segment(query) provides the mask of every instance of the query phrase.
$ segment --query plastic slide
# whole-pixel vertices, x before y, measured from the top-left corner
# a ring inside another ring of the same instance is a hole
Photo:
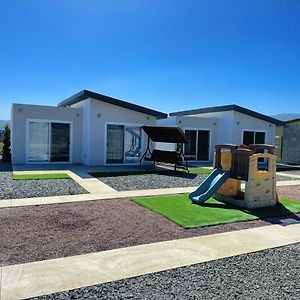
[[[194,203],[199,204],[203,203],[207,200],[212,197],[215,192],[222,186],[229,177],[230,175],[230,171],[221,171],[223,170],[217,168],[210,174],[208,178],[205,179],[195,191],[189,194],[189,199]]]

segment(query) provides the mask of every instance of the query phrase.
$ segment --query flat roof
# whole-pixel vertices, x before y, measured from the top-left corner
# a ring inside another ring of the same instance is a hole
[[[263,114],[254,111],[240,106],[239,105],[231,104],[232,105],[228,105],[211,107],[197,109],[182,111],[175,112],[168,114],[171,116],[181,116],[192,115],[210,113],[219,112],[232,111],[236,111],[261,120],[277,125],[283,125],[286,123],[284,122],[279,120]]]
[[[135,111],[149,115],[154,116],[158,119],[166,119],[168,115],[164,113],[154,110],[141,106],[128,102],[108,96],[87,90],[83,90],[78,93],[70,97],[63,101],[58,104],[59,107],[65,107],[70,106],[74,104],[89,98],[91,98],[107,103]]]

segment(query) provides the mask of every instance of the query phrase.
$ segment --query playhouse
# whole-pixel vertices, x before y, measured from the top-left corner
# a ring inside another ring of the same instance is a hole
[[[220,201],[248,209],[252,209],[264,207],[268,207],[276,205],[277,200],[276,187],[276,158],[274,154],[274,147],[269,145],[257,144],[250,145],[249,147],[243,145],[239,146],[225,144],[227,145],[216,145],[215,151],[214,164],[215,169],[209,177],[200,185],[198,189],[190,194],[189,197],[194,203],[200,204],[212,197]],[[245,181],[245,192],[241,188],[241,181]]]

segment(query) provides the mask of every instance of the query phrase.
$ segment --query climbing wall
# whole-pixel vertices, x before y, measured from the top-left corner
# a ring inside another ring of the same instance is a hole
[[[253,209],[254,208],[267,207],[276,205],[276,156],[268,153],[260,153],[258,154],[254,154],[250,156],[248,182],[247,180],[245,187],[245,195],[244,199],[245,203],[245,207]],[[267,170],[262,171],[258,169],[258,159],[260,158],[267,159],[268,163],[267,166]]]

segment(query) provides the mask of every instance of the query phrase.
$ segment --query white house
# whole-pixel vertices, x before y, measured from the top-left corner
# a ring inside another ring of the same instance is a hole
[[[140,127],[144,125],[155,125],[158,118],[167,118],[166,114],[124,101],[89,91],[84,90],[54,106],[49,106],[18,104],[13,104],[11,113],[12,145],[12,164],[40,163],[82,163],[89,166],[100,165],[135,164],[139,162],[145,148],[146,139]]]
[[[215,144],[245,144],[258,143],[275,144],[275,133],[276,125],[284,125],[284,122],[236,105],[230,105],[170,113],[169,117],[164,113],[90,91],[84,90],[54,106],[49,106],[18,104],[13,104],[11,120],[12,164],[43,163],[82,163],[89,166],[138,164],[145,150],[147,140],[140,126],[145,125],[177,125],[185,132],[188,142],[184,147],[184,153],[187,159],[193,161],[212,161]],[[159,149],[175,150],[175,144],[156,144],[155,147]]]
[[[187,159],[193,161],[212,161],[214,150],[216,144],[244,144],[248,145],[253,143],[260,144],[275,144],[275,137],[276,125],[282,125],[285,123],[278,120],[237,105],[226,105],[185,111],[173,112],[168,119],[157,121],[161,125],[177,125],[185,132],[188,142],[184,147],[184,153]],[[157,145],[157,147],[163,149],[166,145]]]

